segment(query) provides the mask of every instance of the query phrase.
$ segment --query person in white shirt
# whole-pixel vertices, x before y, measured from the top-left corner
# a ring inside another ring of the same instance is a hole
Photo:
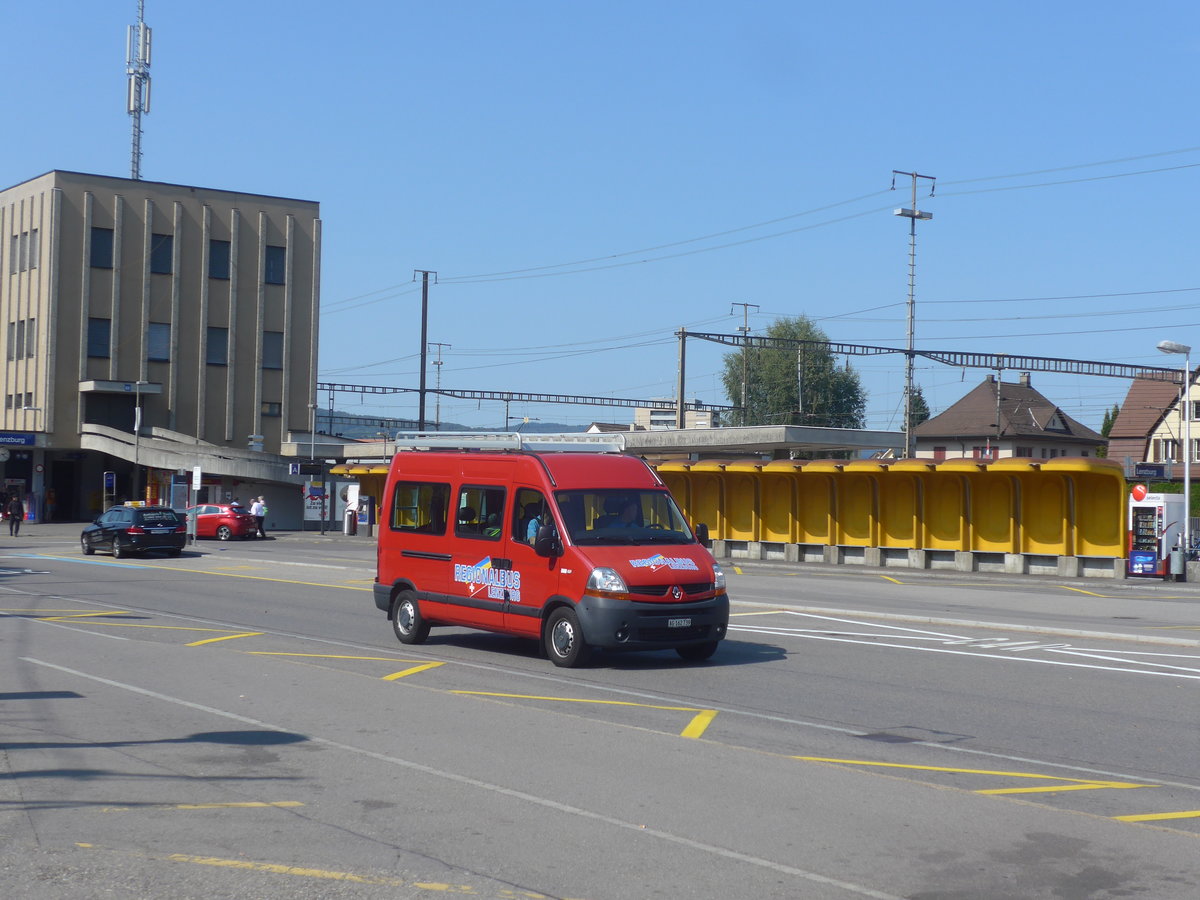
[[[267,508],[263,497],[259,496],[252,501],[250,508],[250,514],[256,518],[257,537],[263,538],[267,537],[265,530],[264,523]]]

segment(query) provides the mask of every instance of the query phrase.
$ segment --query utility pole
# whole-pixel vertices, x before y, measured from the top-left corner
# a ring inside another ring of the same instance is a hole
[[[895,179],[897,175],[910,177],[912,182],[911,208],[901,208],[894,210],[894,215],[910,218],[909,262],[908,267],[907,340],[904,410],[905,458],[912,458],[914,451],[911,419],[912,411],[914,355],[915,296],[916,224],[918,220],[932,220],[932,213],[922,211],[917,208],[917,179],[926,179],[930,181],[930,196],[933,196],[935,176],[922,175],[915,172],[904,172],[893,169],[892,189],[895,190]]]
[[[428,299],[429,277],[433,274],[436,283],[437,272],[425,270],[414,270],[414,281],[417,274],[422,274],[422,297],[420,347],[419,407],[418,424],[418,431],[424,431],[426,426],[426,396],[427,392],[426,379],[428,344],[427,340],[428,320]]]
[[[742,425],[748,425],[748,342],[743,344],[742,361],[743,372],[741,397],[742,415]],[[739,306],[743,307],[743,325],[737,328],[745,339],[751,330],[748,324],[748,310],[752,307],[757,311],[761,307],[755,304],[732,302],[730,314],[734,314],[733,308]]]
[[[131,179],[140,181],[142,152],[141,147],[142,129],[141,116],[150,112],[150,90],[151,30],[144,22],[144,0],[138,0],[138,22],[127,28],[127,71],[128,77],[127,110],[132,119]]]
[[[451,348],[450,343],[434,342],[430,342],[429,346],[437,348],[437,358],[433,363],[436,367],[436,380],[435,421],[434,431],[440,430],[440,402],[441,368],[444,363],[441,357],[442,348]]]
[[[679,340],[678,357],[677,386],[676,429],[683,430],[686,424],[685,407],[685,380],[686,346],[687,331],[685,327],[681,326],[680,330],[676,333]]]

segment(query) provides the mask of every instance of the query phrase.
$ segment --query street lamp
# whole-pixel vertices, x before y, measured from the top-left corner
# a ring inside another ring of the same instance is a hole
[[[1190,354],[1191,347],[1174,341],[1166,340],[1157,343],[1157,350],[1170,354],[1182,354],[1185,358],[1180,396],[1180,408],[1183,419],[1182,431],[1184,448],[1183,453],[1183,484],[1184,501],[1183,534],[1184,560],[1188,559],[1191,549],[1190,516],[1190,492],[1191,436],[1190,381],[1191,383]]]

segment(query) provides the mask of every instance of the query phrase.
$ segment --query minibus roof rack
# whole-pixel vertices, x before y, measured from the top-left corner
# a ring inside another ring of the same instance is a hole
[[[517,432],[400,432],[395,435],[395,450],[441,449],[462,450],[523,450],[535,452],[563,452],[622,453],[625,449],[624,435],[617,433],[594,434],[581,432],[524,434]]]

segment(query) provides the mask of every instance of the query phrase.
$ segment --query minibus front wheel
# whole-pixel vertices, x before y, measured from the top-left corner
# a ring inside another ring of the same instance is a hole
[[[583,639],[583,635],[577,614],[569,607],[562,606],[554,610],[547,621],[544,633],[544,643],[547,654],[555,666],[571,668],[583,665],[589,656],[590,649]]]
[[[426,640],[430,630],[430,626],[421,615],[415,591],[402,589],[396,596],[393,605],[391,618],[395,634],[400,642],[406,644],[420,644]]]

